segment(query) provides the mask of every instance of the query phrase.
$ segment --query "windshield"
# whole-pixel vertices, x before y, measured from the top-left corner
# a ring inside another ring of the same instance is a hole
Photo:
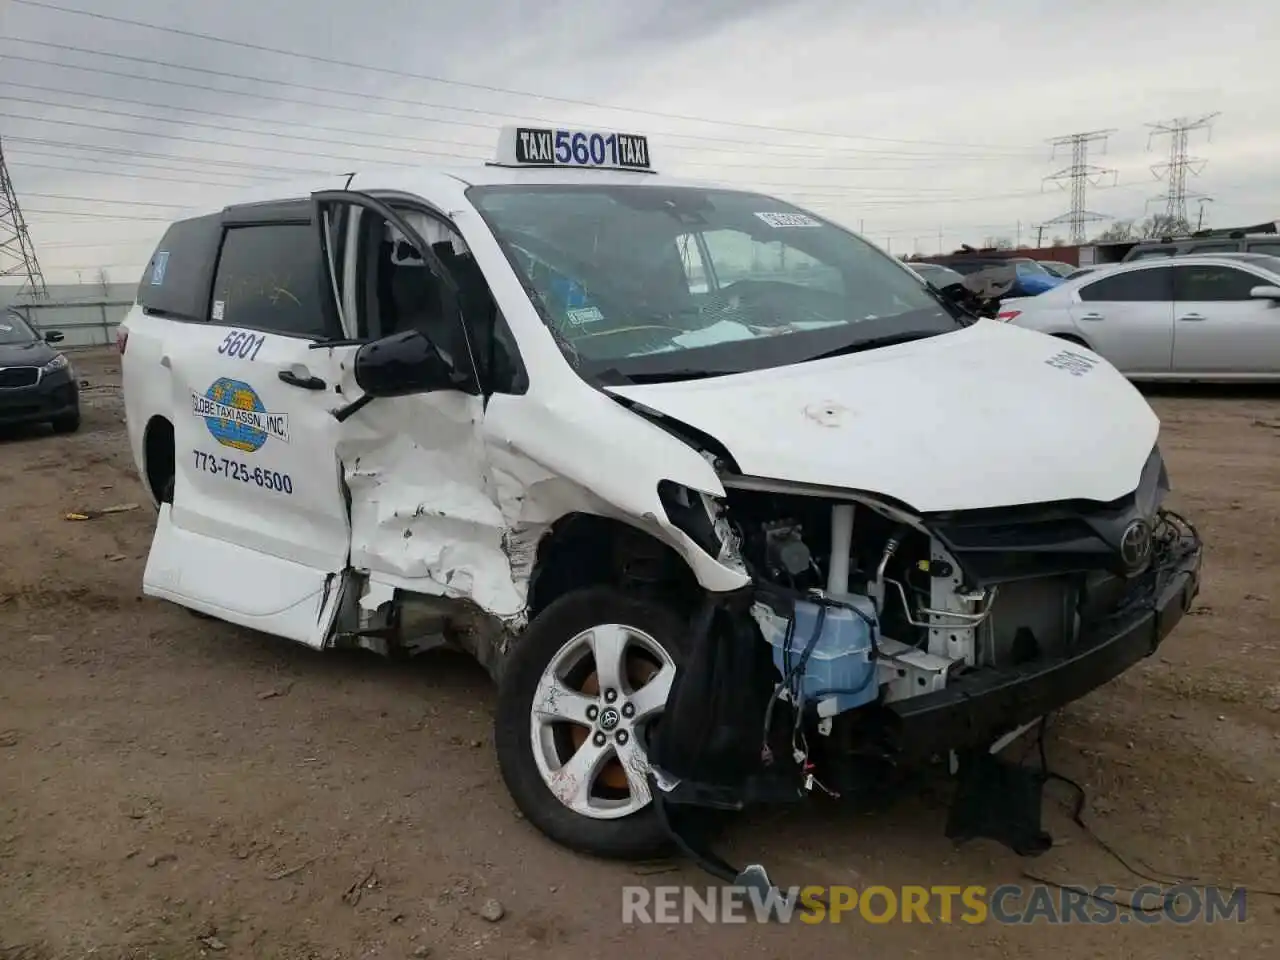
[[[923,283],[886,254],[850,233],[780,201],[751,193],[714,189],[587,185],[472,187],[467,193],[500,242],[539,312],[572,363],[586,376],[610,371],[624,376],[713,375],[800,362],[837,352],[953,331],[962,323]]]
[[[38,337],[22,318],[16,314],[10,313],[8,314],[0,314],[0,345],[21,345],[30,343],[39,339]]]

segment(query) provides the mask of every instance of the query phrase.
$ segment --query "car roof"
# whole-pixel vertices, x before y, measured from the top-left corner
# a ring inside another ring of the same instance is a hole
[[[305,199],[315,192],[326,190],[374,191],[415,196],[450,209],[456,204],[465,203],[464,193],[471,186],[517,185],[540,186],[581,185],[716,189],[770,195],[747,187],[708,180],[682,178],[656,173],[600,169],[515,167],[479,162],[473,165],[425,165],[409,167],[372,166],[354,173],[275,182],[227,191],[206,191],[209,205],[189,216],[213,214],[231,206]]]

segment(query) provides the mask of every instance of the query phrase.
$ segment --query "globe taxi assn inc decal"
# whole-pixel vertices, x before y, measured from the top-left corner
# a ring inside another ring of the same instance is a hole
[[[249,383],[228,378],[219,378],[202,394],[192,393],[192,413],[201,418],[213,439],[221,446],[249,454],[255,454],[270,441],[289,444],[289,414],[268,411],[260,397]],[[194,450],[197,471],[290,496],[293,491],[292,479],[288,475],[259,466],[251,466],[235,458]]]

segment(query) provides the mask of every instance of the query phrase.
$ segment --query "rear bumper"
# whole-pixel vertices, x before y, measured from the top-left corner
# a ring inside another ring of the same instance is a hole
[[[13,425],[35,422],[43,422],[74,413],[79,409],[78,385],[72,377],[59,370],[59,374],[44,377],[37,385],[29,387],[0,389],[0,425]]]
[[[1079,646],[1069,655],[1012,669],[977,673],[954,682],[939,692],[886,704],[893,717],[891,736],[900,759],[923,758],[954,749],[987,746],[1007,732],[1073,702],[1125,672],[1136,663],[1153,653],[1180,621],[1198,594],[1203,548],[1198,538],[1190,540],[1177,560],[1166,565],[1154,579],[1154,589],[1145,601],[1081,638]]]

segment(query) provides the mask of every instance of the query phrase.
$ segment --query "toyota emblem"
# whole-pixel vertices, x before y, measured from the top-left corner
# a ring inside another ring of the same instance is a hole
[[[1152,549],[1152,539],[1151,528],[1146,521],[1139,519],[1129,524],[1122,535],[1120,545],[1120,556],[1127,572],[1134,574],[1142,571],[1150,560]]]

